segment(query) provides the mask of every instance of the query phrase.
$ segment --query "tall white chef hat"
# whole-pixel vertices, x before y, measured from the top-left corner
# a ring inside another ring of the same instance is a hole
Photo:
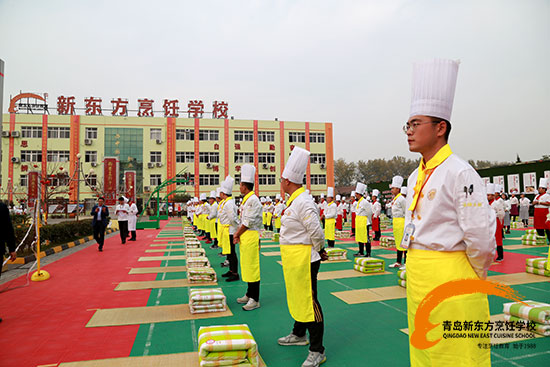
[[[294,147],[282,173],[282,177],[287,179],[294,183],[298,184],[302,184],[305,173],[309,162],[310,152],[302,148],[298,147]]]
[[[207,198],[206,193],[202,193],[200,194],[200,198],[201,202],[203,200],[207,200]]]
[[[328,187],[327,190],[327,197],[334,197],[334,188],[332,187]]]
[[[401,194],[406,196],[407,194],[407,188],[406,186],[402,186],[400,192]]]
[[[372,194],[372,196],[374,196],[378,197],[380,193],[378,189],[373,189]]]
[[[221,187],[220,187],[216,189],[216,198],[219,198],[220,196],[220,194],[222,191]]]
[[[271,197],[269,196],[267,197],[266,198],[266,202],[267,202],[271,203],[272,201]]]
[[[336,201],[340,201],[341,199],[341,197],[338,193],[336,196]]]
[[[364,195],[365,191],[366,191],[367,187],[366,185],[360,182],[357,182],[355,192],[360,195]]]
[[[350,195],[351,198],[354,198],[355,196],[355,191],[352,191]]]
[[[232,193],[234,182],[234,178],[232,178],[229,174],[221,184],[221,191],[227,195],[231,195]]]
[[[344,195],[342,198],[343,201],[347,199],[346,198]]]
[[[277,200],[281,200],[282,199],[280,194],[276,194],[276,198]]]
[[[255,181],[255,175],[256,171],[254,166],[250,164],[244,164],[241,168],[241,182],[250,183],[254,183]]]
[[[322,194],[321,192],[320,197],[322,199],[325,197],[323,192]]]
[[[539,180],[539,184],[538,188],[545,188],[545,190],[548,186],[548,180],[545,178],[540,178]]]
[[[458,71],[459,61],[444,59],[433,59],[413,64],[413,71],[412,94],[411,102],[410,117],[418,115],[432,116],[450,121],[452,110]]]
[[[216,198],[216,191],[210,191],[210,195],[209,198]]]
[[[392,179],[392,183],[390,184],[390,188],[401,188],[403,183],[403,177],[399,176],[394,176]]]
[[[310,190],[308,189],[305,190],[306,194],[310,194]]]
[[[495,194],[495,184],[493,183],[487,183],[486,188],[487,194]]]
[[[261,197],[260,200],[261,203],[265,203],[266,201],[265,197]]]

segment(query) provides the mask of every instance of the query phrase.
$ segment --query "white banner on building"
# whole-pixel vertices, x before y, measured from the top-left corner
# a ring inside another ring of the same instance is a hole
[[[536,179],[536,175],[535,171],[530,173],[524,173],[523,176],[524,192],[529,194],[533,194],[536,193],[536,186],[537,184]]]
[[[493,183],[497,184],[503,187],[504,189],[504,176],[494,176],[493,179]]]
[[[512,175],[507,175],[508,187],[508,192],[511,194],[519,194],[520,192],[520,185],[519,174],[514,174]]]
[[[486,187],[489,182],[490,184],[490,177],[482,177],[483,182]]]
[[[550,191],[550,171],[544,171],[544,177],[547,181],[547,191]]]

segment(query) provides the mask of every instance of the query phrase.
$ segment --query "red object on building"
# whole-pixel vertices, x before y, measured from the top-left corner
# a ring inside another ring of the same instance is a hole
[[[164,117],[179,117],[179,107],[178,105],[179,101],[177,100],[169,100],[165,99],[164,102],[163,106],[164,110]]]
[[[240,172],[241,168],[241,166],[239,165],[235,167],[235,170],[238,172]]]
[[[24,172],[28,171],[28,165],[22,165],[21,167],[21,171]]]
[[[74,114],[75,104],[75,97],[73,96],[66,97],[62,96],[59,96],[57,100],[57,110],[59,115],[72,115]]]
[[[22,147],[26,147],[24,148],[28,147],[28,142],[26,140],[22,140],[20,146]]]
[[[102,115],[102,110],[101,105],[102,99],[100,98],[90,97],[85,99],[86,116],[87,115]]]
[[[28,195],[29,205],[34,207],[34,203],[38,197],[38,192],[39,174],[37,171],[33,171],[28,173]]]
[[[106,205],[115,205],[117,201],[118,174],[118,159],[114,158],[104,158],[104,173],[103,177],[104,181],[104,191],[105,201]]]
[[[228,103],[224,101],[214,101],[213,104],[213,108],[212,117],[215,118],[228,118]]]
[[[138,114],[136,114],[140,117],[144,117],[147,116],[152,117],[154,116],[153,107],[154,100],[150,99],[138,99]]]
[[[188,117],[198,118],[202,118],[204,111],[204,105],[202,100],[190,100],[188,104]]]
[[[275,149],[275,145],[274,144],[270,144],[269,149],[274,151]]]
[[[276,172],[276,167],[274,166],[270,166],[270,171],[272,172]]]
[[[214,148],[215,150],[219,150],[219,144],[214,144]]]
[[[213,171],[215,172],[219,172],[219,167],[220,166],[216,165],[214,166],[213,167]]]
[[[135,187],[136,189],[136,171],[126,171],[124,172],[125,178],[125,190],[126,196],[130,201],[135,202],[136,202],[136,198],[135,194],[136,192]]]
[[[113,103],[113,108],[112,115],[115,116],[115,115],[122,116],[127,116],[128,114],[127,112],[128,100],[124,100],[120,98],[115,99],[111,100],[112,105]]]
[[[290,150],[292,151],[294,149],[295,145],[290,145]]]
[[[235,145],[235,149],[238,150],[242,149],[241,148],[239,143],[236,143]]]

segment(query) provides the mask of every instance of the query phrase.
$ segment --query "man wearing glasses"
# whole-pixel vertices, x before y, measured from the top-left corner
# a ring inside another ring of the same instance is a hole
[[[407,297],[409,336],[415,331],[415,317],[418,306],[429,292],[440,285],[457,279],[484,279],[495,253],[495,214],[488,205],[485,187],[479,175],[469,164],[454,154],[447,143],[451,128],[450,120],[458,70],[458,61],[436,59],[414,65],[411,110],[409,119],[404,127],[410,151],[420,153],[422,157],[419,168],[412,173],[408,180],[408,192],[404,236],[401,247],[408,251],[407,268]],[[457,339],[442,339],[432,347],[420,350],[410,344],[410,362],[412,366],[436,366],[457,365],[490,366],[490,350],[479,348],[478,343],[489,343],[488,339],[471,338]],[[436,340],[442,337],[443,328],[440,323],[446,320],[466,320],[489,322],[489,309],[486,294],[477,293],[452,297],[444,301],[431,313],[430,322],[439,326],[427,336],[429,340]]]

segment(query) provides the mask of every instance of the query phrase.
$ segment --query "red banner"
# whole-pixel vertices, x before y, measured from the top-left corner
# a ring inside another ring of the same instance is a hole
[[[103,188],[105,199],[105,205],[116,205],[117,199],[117,194],[119,171],[119,160],[116,158],[104,158],[104,162]]]
[[[136,171],[126,171],[124,172],[125,178],[125,190],[126,196],[130,201],[135,202],[136,202],[136,195],[135,197],[136,189]]]
[[[34,206],[34,202],[37,200],[38,196],[39,173],[35,171],[28,173],[28,205],[30,206]]]

